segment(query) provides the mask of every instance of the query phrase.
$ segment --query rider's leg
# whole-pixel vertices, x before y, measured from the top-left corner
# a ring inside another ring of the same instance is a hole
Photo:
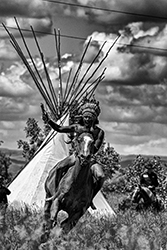
[[[92,165],[91,168],[92,173],[94,178],[94,184],[93,197],[95,197],[98,192],[101,188],[104,182],[105,178],[104,171],[103,173],[102,166],[100,164],[96,163]],[[93,203],[92,202],[91,206],[94,210],[95,208],[95,207]]]
[[[72,154],[68,156],[59,162],[56,167],[57,175],[57,182],[58,184],[63,175],[67,172],[69,168],[75,164],[75,156],[76,155]]]
[[[145,198],[146,202],[146,203],[151,204],[151,203],[156,201],[156,197],[152,191],[152,190],[147,187],[142,187],[142,188],[147,196],[146,200]]]
[[[137,203],[139,202],[140,198],[140,191],[138,187],[134,190],[132,197],[131,201],[132,199],[132,202]]]

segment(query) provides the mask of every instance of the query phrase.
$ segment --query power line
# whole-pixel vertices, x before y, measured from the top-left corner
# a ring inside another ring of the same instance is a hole
[[[122,46],[124,45],[130,47],[134,47],[144,49],[146,49],[160,51],[167,52],[167,49],[160,48],[156,47],[150,47],[139,45],[132,44],[128,44],[117,42],[116,44],[122,45]],[[75,36],[60,34],[60,37],[73,39],[85,41],[88,38]],[[50,35],[55,36],[55,34],[50,32],[35,31],[35,33],[36,33],[44,35]],[[22,31],[32,33],[32,30],[26,29],[21,29]],[[18,29],[14,27],[6,26],[7,28],[17,30],[18,32]],[[100,40],[96,40],[100,42],[105,42],[101,40]],[[106,41],[106,43],[110,43],[112,42]],[[2,24],[0,28],[3,28]]]
[[[84,41],[88,38],[83,37],[79,37],[70,35],[60,34],[60,36],[66,38],[70,38],[78,40],[84,40]],[[51,32],[48,32],[38,31],[37,30],[34,32],[42,35],[50,35],[55,36],[55,34]],[[32,30],[28,29],[21,28],[22,31],[32,33]],[[4,25],[8,28],[10,29],[17,30],[18,32],[18,28],[8,26]],[[3,28],[3,29],[5,28],[1,25],[0,29],[1,28]]]
[[[145,14],[137,13],[130,12],[117,10],[104,8],[92,6],[77,4],[72,3],[68,3],[60,1],[48,0],[44,0],[42,1],[54,3],[57,4],[57,3],[59,4],[72,6],[76,7],[80,7],[90,9],[100,10],[108,12],[123,14],[128,15],[138,16],[148,18],[148,17],[152,18],[157,19],[167,20],[167,17],[157,16]]]

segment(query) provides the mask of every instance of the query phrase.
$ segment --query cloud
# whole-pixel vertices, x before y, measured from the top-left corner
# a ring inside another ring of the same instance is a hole
[[[9,42],[10,41],[1,40],[0,43],[0,61],[2,61],[2,62],[10,60],[11,61],[18,60],[18,55],[14,49]]]
[[[48,14],[49,16],[48,4],[46,1],[38,0],[11,0],[1,0],[0,3],[0,15],[5,17],[8,16],[18,16],[31,17],[42,18],[47,16]]]
[[[52,22],[50,18],[51,17],[44,17],[39,19],[35,18],[27,18],[17,17],[16,19],[23,35],[25,36],[23,37],[33,37],[33,33],[30,26],[32,26],[34,31],[35,31],[36,36],[42,37],[40,36],[45,36],[52,31]],[[21,36],[18,28],[14,18],[6,18],[3,23],[10,33],[16,38]],[[6,39],[10,37],[9,36],[5,29],[6,28],[1,28],[0,38]]]
[[[115,122],[100,122],[101,127],[105,130],[105,136],[106,142],[110,142],[111,144],[115,149],[115,150],[121,154],[138,154],[165,155],[166,153],[165,149],[166,147],[167,140],[165,139],[166,137],[167,129],[166,124],[154,123],[155,122],[143,123],[135,123]],[[156,149],[157,147],[157,151],[156,153]]]
[[[41,116],[40,103],[44,101],[31,76],[24,64],[20,60],[6,66],[4,65],[3,71],[0,75],[0,99],[1,115],[0,120],[5,122],[6,121],[18,121],[16,120],[24,121],[30,117],[38,117],[39,120],[41,120]],[[48,70],[50,78],[52,82],[55,89],[58,88],[58,84],[59,70],[57,67],[57,62],[56,58],[46,59],[46,66]],[[44,83],[46,83],[46,75],[44,71],[44,67],[42,61],[42,59],[38,57],[34,57],[34,61],[41,77]],[[71,56],[63,59],[62,68],[62,79],[68,78],[64,76],[69,69],[71,60]],[[31,60],[27,58],[33,70],[34,69]],[[63,88],[65,83],[63,81]],[[47,86],[47,84],[44,85]]]
[[[34,84],[26,83],[23,78],[23,76],[27,70],[23,64],[19,61],[15,61],[15,63],[6,66],[4,65],[3,71],[0,75],[0,112],[1,114],[0,119],[3,123],[2,124],[5,130],[5,124],[11,124],[8,122],[22,121],[26,121],[30,117],[39,117],[39,111],[40,109],[39,104],[41,101],[41,97]],[[8,129],[9,131],[9,126]]]
[[[1,96],[10,96],[21,97],[29,95],[29,96],[33,93],[33,89],[29,86],[25,84],[25,83],[18,79],[14,80],[5,76],[6,75],[0,75],[0,88]]]
[[[128,1],[120,0],[92,0],[88,1],[82,0],[78,0],[74,3],[77,5],[59,4],[51,4],[53,13],[62,13],[67,16],[76,16],[76,18],[84,18],[85,20],[106,26],[106,31],[110,32],[117,28],[127,24],[131,22],[138,22],[140,21],[145,22],[149,22],[160,23],[166,21],[166,14],[167,2],[164,0],[157,1],[159,2],[148,0],[149,1],[141,0],[139,4],[138,0],[126,0]],[[73,1],[68,2],[73,4]],[[87,5],[91,8],[86,8]],[[80,4],[83,7],[79,7]]]
[[[88,64],[92,62],[97,55],[99,51],[100,47],[99,43],[98,42],[94,40],[95,41],[92,41],[88,47],[88,49],[86,50],[86,54],[85,54],[83,62],[85,63],[89,63]],[[100,59],[100,53],[99,55],[95,61],[93,62],[98,62],[99,57]],[[87,45],[87,41],[86,40],[85,45]],[[84,48],[84,52],[85,50],[86,48]]]
[[[52,30],[52,23],[49,6],[47,2],[46,1],[38,0],[12,0],[14,1],[6,0],[1,0],[0,3],[0,13],[1,17],[0,20],[8,29],[15,37],[20,37],[20,32],[19,34],[18,30],[14,17],[16,17],[18,23],[25,37],[32,37],[33,35],[31,31],[30,26],[32,26],[36,32],[36,36],[46,36],[46,34],[51,32]],[[0,37],[5,39],[9,37],[7,33],[1,24],[0,30],[1,28]]]
[[[111,50],[108,56],[99,70],[98,73],[105,67],[107,67],[105,76],[105,80],[101,83],[96,92],[97,97],[101,105],[100,125],[105,129],[107,140],[119,149],[118,153],[130,153],[136,150],[136,153],[144,152],[145,145],[148,152],[155,152],[155,144],[159,149],[163,143],[162,139],[164,138],[167,132],[165,126],[167,121],[166,108],[167,103],[166,66],[167,61],[165,53],[153,53],[145,49],[142,52],[139,46],[144,46],[144,41],[151,40],[151,46],[160,46],[165,49],[165,25],[160,26],[160,24],[147,26],[142,22],[139,23],[130,23],[126,27],[119,29],[121,37]],[[10,83],[9,88],[3,89],[4,96],[1,97],[1,108],[2,112],[1,120],[7,122],[24,121],[29,117],[34,117],[41,119],[39,105],[41,101],[39,93],[28,71],[23,66],[20,62],[16,65],[12,64],[8,69],[4,70],[4,76],[9,78]],[[105,40],[107,41],[103,49],[96,59],[89,74],[89,77],[114,41],[117,35],[109,29],[108,34],[95,32],[92,35],[92,42],[87,54],[83,62],[81,73],[82,76],[92,60],[96,55],[98,50]],[[62,75],[63,83],[67,78],[68,72],[71,65],[75,69],[78,67],[79,59],[75,57],[66,58],[64,57],[62,63]],[[55,58],[46,58],[46,63],[50,76],[56,87],[59,74]],[[34,59],[41,76],[45,82],[46,79],[41,59],[35,57]],[[16,86],[20,92],[19,96],[14,89],[10,90],[12,86],[11,79],[15,82]],[[69,7],[65,10],[71,15]],[[78,15],[82,16],[85,14],[81,11]],[[97,72],[92,80],[98,75]],[[127,44],[131,44],[128,48]],[[22,125],[22,129],[26,125]],[[137,145],[142,146],[137,148]]]
[[[17,141],[20,139],[26,140],[25,133],[24,129],[26,125],[25,120],[24,122],[20,121],[0,121],[0,128],[1,126],[0,132],[0,136],[1,140],[5,143],[2,144],[3,147],[12,148],[18,149]]]
[[[167,144],[167,139],[165,138],[160,138],[162,139],[152,140],[151,140],[148,142],[136,145],[130,146],[125,146],[124,151],[124,153],[129,154],[137,154],[150,155],[150,151],[152,155],[166,156],[166,149],[165,151]]]
[[[96,94],[101,104],[101,119],[105,121],[128,122],[135,123],[139,123],[146,122],[144,123],[152,122],[165,124],[167,121],[166,109],[167,105],[167,87],[165,83],[160,85],[147,85],[132,87],[134,86],[113,86],[108,85],[105,87],[102,82],[96,92]]]
[[[166,69],[167,65],[167,61],[165,56],[156,55],[151,53],[132,53],[129,51],[123,50],[122,52],[120,48],[127,47],[123,44],[127,44],[127,37],[121,36],[117,42],[112,48],[108,55],[103,64],[103,68],[106,67],[105,78],[105,82],[109,84],[109,85],[113,84],[120,85],[131,85],[133,86],[137,85],[150,84],[159,84],[163,82],[167,77],[167,73]],[[102,54],[104,55],[114,42],[117,36],[114,34],[107,35],[103,33],[94,32],[91,36],[92,37],[92,41],[98,43],[100,47],[104,41],[107,41],[106,45],[103,47]],[[88,57],[92,58],[90,52]],[[93,42],[91,46],[93,48]],[[119,45],[122,44],[122,46]],[[130,38],[129,39],[130,42]]]
[[[30,117],[38,117],[39,120],[40,118],[40,114],[39,116],[40,109],[40,105],[41,99],[39,103],[39,101],[31,100],[31,98],[17,98],[1,97],[0,99],[0,103],[1,107],[0,110],[1,112],[0,121],[25,121]]]
[[[25,68],[24,66],[17,63],[14,64],[4,72],[3,71],[0,75],[0,88],[1,98],[2,96],[13,97],[24,97],[29,96],[33,94],[33,90],[29,85],[24,83],[21,79],[21,75],[25,72]]]
[[[136,53],[145,53],[162,56],[167,56],[167,44],[166,46],[167,38],[166,34],[167,32],[167,26],[165,25],[162,27],[155,26],[150,28],[145,23],[139,22],[141,23],[131,23],[127,25],[124,29],[119,31],[122,36],[124,39],[124,44],[118,48],[120,52],[129,52],[133,54]]]

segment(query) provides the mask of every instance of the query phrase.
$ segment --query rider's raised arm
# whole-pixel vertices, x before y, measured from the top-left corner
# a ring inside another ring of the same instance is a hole
[[[55,122],[50,119],[49,118],[48,123],[55,131],[56,131],[60,133],[70,133],[75,132],[75,125],[65,126],[61,126],[59,125]]]
[[[75,125],[65,126],[61,126],[59,125],[55,122],[50,119],[48,113],[45,111],[44,106],[45,105],[41,104],[42,114],[42,118],[44,122],[49,124],[55,131],[62,133],[70,133],[75,132],[76,125],[75,127]]]

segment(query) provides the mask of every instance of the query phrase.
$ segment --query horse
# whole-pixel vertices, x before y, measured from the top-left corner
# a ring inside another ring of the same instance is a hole
[[[155,211],[161,211],[164,207],[162,201],[158,198],[156,196],[150,189],[144,186],[138,185],[138,186],[135,190],[135,192],[132,192],[130,196],[124,199],[120,205],[119,203],[119,208],[120,210],[124,210],[130,208],[134,208],[138,211],[140,211],[144,209],[152,208]]]
[[[81,217],[86,211],[92,202],[93,198],[93,193],[94,181],[93,176],[91,170],[91,157],[93,153],[94,141],[92,134],[88,133],[83,133],[75,139],[75,164],[71,167],[68,170],[61,178],[57,175],[57,164],[62,164],[59,161],[50,171],[45,182],[45,189],[46,197],[44,207],[44,233],[48,238],[51,228],[55,227],[58,223],[57,218],[59,211],[63,210],[68,214],[68,218],[67,218],[60,223],[60,227],[63,233],[67,233],[76,225],[78,221]]]

